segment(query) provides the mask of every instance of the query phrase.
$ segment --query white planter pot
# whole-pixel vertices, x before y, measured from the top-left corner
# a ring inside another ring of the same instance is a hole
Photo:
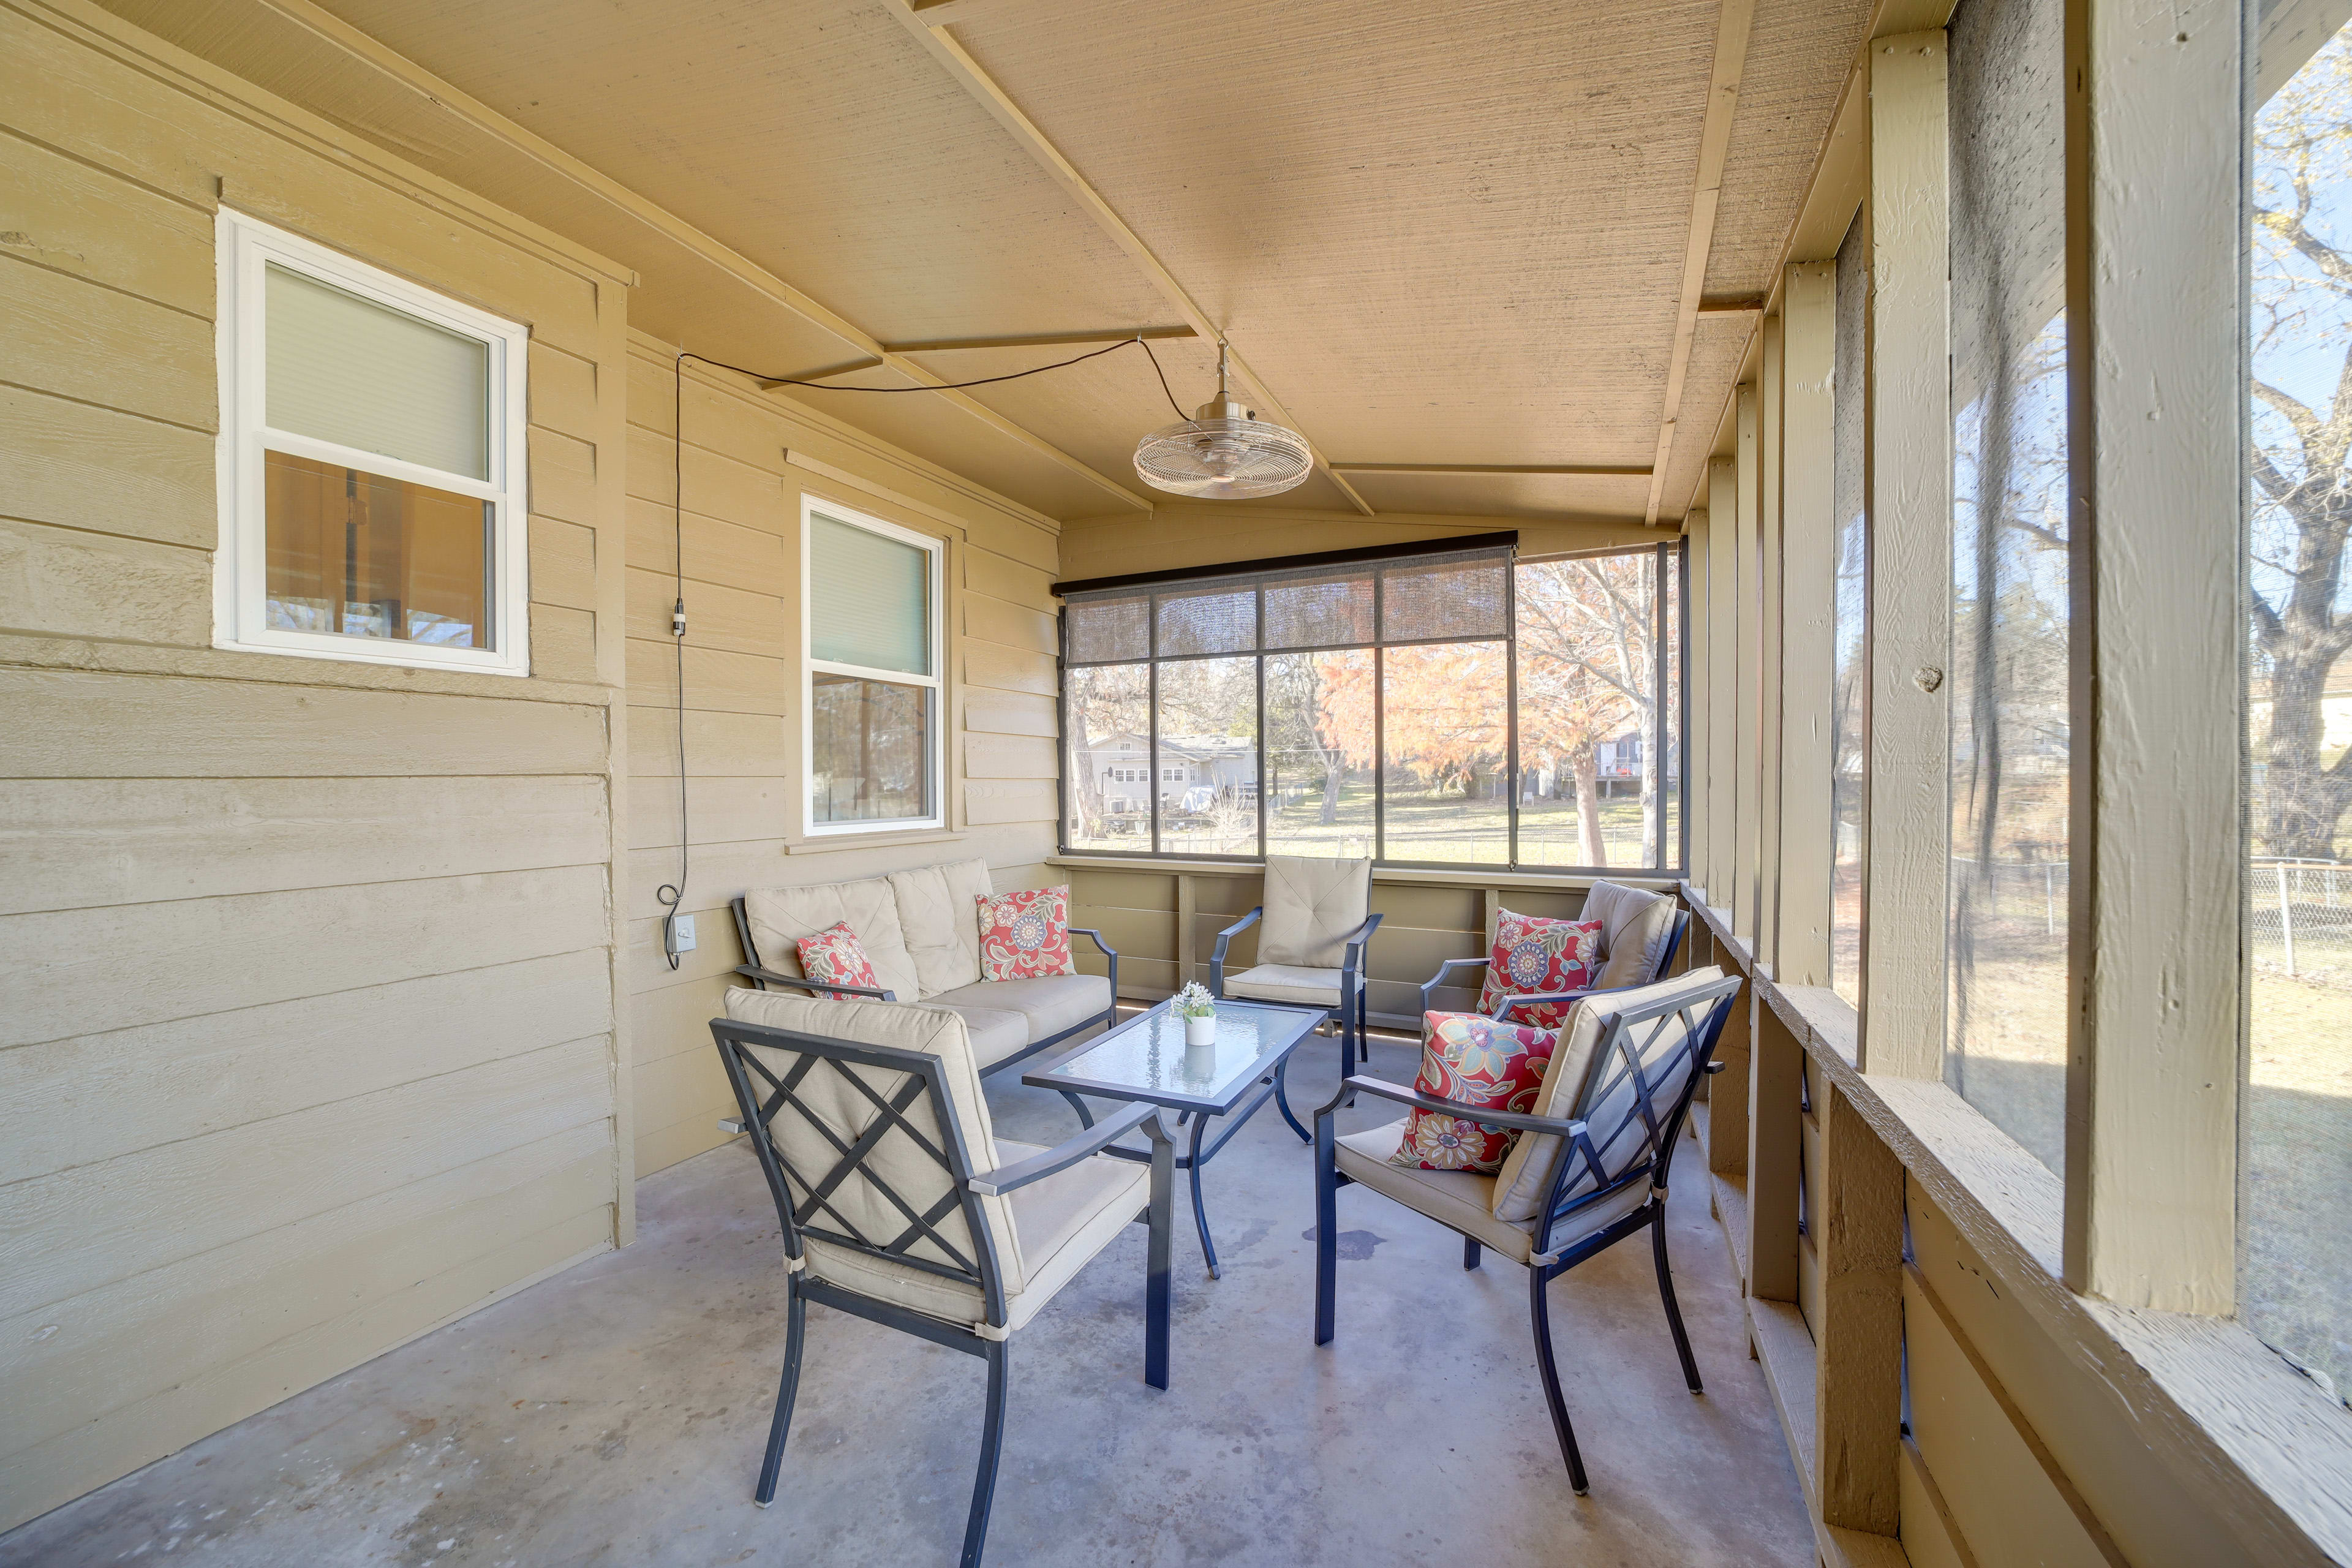
[[[1215,1018],[1213,1015],[1208,1016],[1190,1016],[1185,1019],[1185,1042],[1188,1047],[1213,1045],[1217,1037],[1217,1026]]]

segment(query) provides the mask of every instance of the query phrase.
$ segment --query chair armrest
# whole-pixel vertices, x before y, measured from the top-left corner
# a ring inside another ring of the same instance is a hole
[[[1509,1129],[1573,1138],[1582,1132],[1583,1122],[1502,1110],[1429,1095],[1387,1081],[1361,1076],[1349,1076],[1343,1080],[1343,1090],[1369,1094],[1426,1110],[1450,1115],[1483,1126]]]
[[[1721,1060],[1710,1060],[1703,1069],[1706,1074],[1710,1076],[1723,1072],[1729,1066],[1728,1062]]]
[[[1228,946],[1232,938],[1258,921],[1263,913],[1263,904],[1254,908],[1239,920],[1218,933],[1211,956],[1210,970],[1210,988],[1212,995],[1223,999],[1223,967]]]
[[[1477,958],[1448,960],[1442,963],[1438,972],[1419,987],[1423,1015],[1431,1010],[1432,992],[1445,984],[1449,975],[1459,969],[1486,968],[1492,961],[1488,958]]]
[[[1070,935],[1082,935],[1089,938],[1105,956],[1115,961],[1118,956],[1118,952],[1106,942],[1098,930],[1088,928],[1068,927]]]
[[[969,1189],[983,1195],[1001,1195],[1071,1166],[1098,1152],[1110,1142],[1140,1125],[1157,1112],[1158,1107],[1149,1102],[1134,1102],[1116,1115],[1061,1144],[1031,1158],[968,1179]]]
[[[1489,1016],[1499,1020],[1507,1010],[1516,1005],[1569,1004],[1592,996],[1639,988],[1635,986],[1590,987],[1557,993],[1538,993],[1507,994],[1499,998]]]
[[[895,1003],[895,993],[887,989],[857,986],[842,983],[812,981],[803,976],[793,976],[750,964],[736,966],[733,972],[767,984],[778,984],[814,994],[845,994]]]
[[[1360,974],[1363,972],[1363,954],[1369,942],[1385,917],[1381,913],[1372,913],[1358,930],[1348,938],[1343,956],[1343,977]],[[1347,988],[1343,984],[1343,996]]]

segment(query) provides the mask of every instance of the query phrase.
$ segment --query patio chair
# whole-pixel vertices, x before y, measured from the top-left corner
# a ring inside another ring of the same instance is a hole
[[[1320,1008],[1340,1026],[1342,1075],[1370,1055],[1365,1037],[1365,951],[1383,917],[1369,910],[1372,861],[1268,855],[1265,861],[1262,903],[1218,933],[1211,958],[1209,990],[1216,998],[1234,997]],[[1228,977],[1224,959],[1232,939],[1264,919],[1255,966]],[[1312,1140],[1278,1088],[1276,1100],[1283,1118],[1304,1142]]]
[[[1719,1070],[1712,1053],[1742,982],[1711,969],[1618,996],[1583,1001],[1564,1026],[1538,1110],[1573,1095],[1571,1115],[1520,1114],[1464,1104],[1367,1077],[1350,1076],[1316,1116],[1317,1244],[1316,1344],[1334,1339],[1338,1187],[1359,1183],[1464,1236],[1464,1269],[1478,1268],[1483,1249],[1491,1248],[1529,1269],[1531,1314],[1539,1375],[1573,1489],[1583,1496],[1588,1481],[1559,1384],[1549,1323],[1547,1285],[1558,1275],[1647,1227],[1667,1322],[1691,1393],[1704,1392],[1671,1284],[1664,1228],[1667,1180],[1675,1142],[1701,1075]],[[1408,1121],[1338,1137],[1331,1119],[1344,1099],[1358,1092],[1522,1134],[1497,1176],[1390,1165]]]
[[[733,989],[711,1029],[745,1126],[777,1207],[784,1246],[787,1340],[780,1392],[753,1499],[764,1509],[774,1496],[803,1361],[806,1305],[812,1300],[984,1360],[989,1379],[981,1454],[960,1563],[980,1563],[1003,1435],[1010,1342],[1084,1265],[1139,1217],[1148,1222],[1145,1381],[1165,1389],[1174,1146],[1151,1105],[1133,1104],[1053,1150],[994,1139],[963,1019],[945,1007],[835,1000]],[[1152,1142],[1149,1164],[1102,1155],[1105,1146],[1140,1126]]]
[[[1597,881],[1590,888],[1581,918],[1602,920],[1601,970],[1593,986],[1559,993],[1506,994],[1492,1005],[1488,1015],[1499,1020],[1514,1005],[1531,1004],[1569,1004],[1587,996],[1650,984],[1665,976],[1688,931],[1690,917],[1672,893],[1655,893],[1607,881]],[[1433,1008],[1433,993],[1455,972],[1487,968],[1490,957],[1448,960],[1419,990],[1423,1018]]]

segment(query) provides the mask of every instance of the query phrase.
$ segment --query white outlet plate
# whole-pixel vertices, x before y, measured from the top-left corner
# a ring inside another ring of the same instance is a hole
[[[695,950],[697,945],[695,917],[691,915],[682,915],[675,918],[674,926],[677,951],[682,953]]]

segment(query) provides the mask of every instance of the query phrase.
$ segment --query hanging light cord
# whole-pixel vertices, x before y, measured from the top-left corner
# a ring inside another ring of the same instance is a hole
[[[868,387],[835,385],[824,380],[785,377],[689,353],[681,356],[755,378],[770,385],[787,385],[827,392],[886,395],[922,394],[982,386],[1020,379],[1067,367],[1137,344],[1144,347],[1167,394],[1166,378],[1149,342],[1139,333],[1103,348],[1060,362],[1008,374],[959,383],[898,387]],[[1186,417],[1169,393],[1170,406],[1177,408],[1180,418]],[[853,374],[842,370],[834,374]]]

